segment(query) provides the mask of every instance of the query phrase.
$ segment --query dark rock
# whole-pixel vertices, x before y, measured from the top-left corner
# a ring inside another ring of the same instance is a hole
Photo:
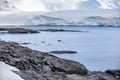
[[[95,71],[91,72],[88,76],[93,78],[95,80],[118,80],[118,79],[107,74],[103,72],[98,71]]]
[[[109,74],[119,79],[120,80],[120,70],[108,70],[104,71],[108,74]]]
[[[47,74],[40,74],[40,75],[32,71],[22,71],[20,72],[15,72],[20,75],[21,75],[22,78],[26,80],[70,80],[66,75],[65,73],[55,73],[55,72]]]
[[[41,29],[38,31],[42,31],[51,32],[87,32],[89,31],[84,31],[74,30],[70,30],[58,29]]]
[[[52,51],[49,53],[60,54],[76,54],[78,52],[76,51],[68,51],[62,50],[64,51]]]
[[[25,45],[27,45],[32,43],[19,43]]]
[[[63,40],[58,40],[56,41],[61,42]]]
[[[45,41],[41,41],[41,43],[45,43]]]
[[[16,67],[22,71],[33,71],[35,73],[40,75],[41,74],[49,73],[58,72],[62,72],[68,74],[78,74],[85,75],[87,74],[87,70],[84,65],[83,65],[78,62],[73,61],[59,58],[55,56],[45,53],[42,52],[29,49],[30,48],[20,46],[18,43],[12,42],[8,42],[0,41],[0,61],[6,62],[5,63]]]
[[[39,33],[39,31],[30,29],[18,28],[0,28],[0,32],[3,33],[13,33],[11,34],[15,33],[13,34],[18,33]]]
[[[32,45],[37,45],[35,43]]]
[[[51,45],[53,44],[49,44],[47,45]]]

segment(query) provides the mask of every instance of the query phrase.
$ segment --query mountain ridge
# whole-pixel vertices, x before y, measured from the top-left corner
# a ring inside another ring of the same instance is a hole
[[[29,25],[45,25],[49,26],[47,25],[52,26],[61,26],[59,25],[64,26],[120,26],[120,17],[116,17],[106,18],[99,16],[94,16],[86,17],[80,20],[79,21],[79,22],[70,21],[59,18],[50,17],[48,16],[43,15],[39,16],[36,16],[31,19],[27,20],[27,23],[24,24]]]
[[[13,11],[15,12],[11,11],[1,11],[0,14],[0,25],[25,25],[25,22],[29,21],[31,19],[36,17],[36,18],[42,15],[44,15],[44,17],[46,16],[52,19],[50,21],[55,20],[54,18],[59,18],[60,21],[63,21],[58,23],[64,23],[63,22],[67,24],[68,24],[68,23],[73,25],[73,23],[77,23],[81,21],[79,20],[83,20],[85,18],[93,16],[99,16],[103,18],[109,18],[107,19],[112,18],[114,19],[115,17],[116,19],[120,17],[119,11],[120,13],[120,11],[116,9],[117,10],[95,10],[97,11],[91,10],[73,10],[61,11],[45,12],[23,12]],[[57,21],[56,23],[58,24]],[[108,14],[109,12],[109,16]],[[61,25],[63,24],[59,24]],[[49,21],[48,19],[47,20]]]

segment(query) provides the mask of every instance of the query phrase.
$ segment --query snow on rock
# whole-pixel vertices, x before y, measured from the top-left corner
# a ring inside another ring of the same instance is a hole
[[[25,80],[23,79],[18,75],[13,72],[14,71],[20,71],[14,67],[8,65],[3,62],[0,61],[0,80]]]

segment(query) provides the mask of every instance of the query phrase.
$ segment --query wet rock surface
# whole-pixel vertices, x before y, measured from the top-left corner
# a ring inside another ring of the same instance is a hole
[[[56,57],[56,56],[51,55],[47,53],[42,52],[30,49],[26,47],[21,46],[17,43],[13,42],[10,42],[0,41],[0,61],[6,62],[5,63],[15,67],[19,69],[21,71],[19,72],[14,72],[16,73],[20,75],[20,76],[26,80],[119,80],[118,78],[114,77],[114,76],[107,73],[101,72],[92,72],[87,70],[86,67],[78,62],[64,59]]]
[[[30,29],[18,28],[0,28],[0,33],[9,33],[13,34],[18,33],[39,33],[39,31]]]

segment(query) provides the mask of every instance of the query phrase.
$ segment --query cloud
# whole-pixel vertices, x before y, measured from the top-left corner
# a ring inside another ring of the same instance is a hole
[[[120,9],[120,0],[6,0],[7,2],[5,6],[7,6],[8,9],[12,9],[13,8],[20,11],[50,11],[65,10],[72,10],[87,9],[93,9],[97,8],[106,9]]]
[[[86,0],[28,0],[30,1],[26,0],[8,0],[10,4],[16,8],[17,9],[23,11],[49,11],[64,10],[73,10],[78,9],[79,4],[85,1],[88,1]]]
[[[18,10],[23,11],[47,11],[46,7],[45,6],[41,1],[42,0],[28,0],[30,1],[26,0],[11,0],[11,2],[9,2],[10,4]]]
[[[120,9],[120,0],[97,0],[101,5],[101,7],[99,8],[106,9]]]
[[[97,9],[101,6],[99,2],[95,0],[89,0],[85,1],[80,4],[79,3],[79,8],[77,9]]]
[[[41,0],[41,2],[45,5],[48,10],[67,10],[74,9],[78,9],[78,5],[83,2],[88,0]]]

